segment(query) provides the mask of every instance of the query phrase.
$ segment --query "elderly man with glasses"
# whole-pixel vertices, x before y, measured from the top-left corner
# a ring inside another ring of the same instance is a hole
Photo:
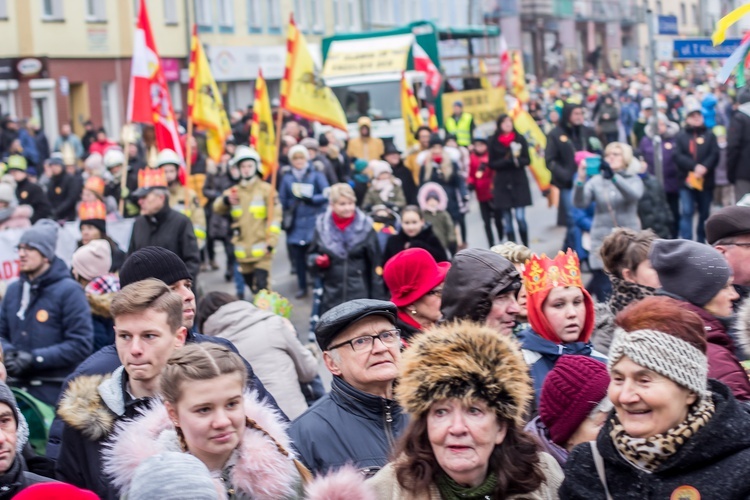
[[[397,310],[394,303],[370,299],[360,299],[347,302],[330,309],[322,316],[315,333],[327,368],[333,375],[331,391],[306,412],[295,420],[290,429],[290,436],[304,463],[316,474],[336,469],[347,463],[352,464],[369,477],[386,464],[394,444],[409,422],[407,416],[393,399],[393,385],[397,376],[401,353],[400,331],[394,326]]]
[[[726,207],[717,211],[706,220],[705,229],[707,242],[723,254],[732,269],[734,286],[741,298],[735,303],[738,307],[750,293],[750,207],[737,205]],[[749,308],[746,314],[750,314]]]

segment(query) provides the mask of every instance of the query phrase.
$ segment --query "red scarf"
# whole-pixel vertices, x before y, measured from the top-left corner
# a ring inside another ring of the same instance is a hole
[[[334,212],[332,214],[333,221],[336,226],[339,230],[344,231],[354,220],[355,214],[348,218],[346,218],[339,216]]]
[[[513,131],[506,134],[502,134],[502,133],[498,135],[498,142],[505,146],[505,147],[509,147],[511,143],[515,138],[515,131],[514,133]]]
[[[399,319],[404,323],[417,329],[421,331],[423,326],[415,320],[412,316],[405,312],[399,309],[397,314]]]

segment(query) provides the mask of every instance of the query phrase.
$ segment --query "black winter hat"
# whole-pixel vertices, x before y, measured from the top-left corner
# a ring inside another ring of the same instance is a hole
[[[138,281],[153,278],[161,280],[167,285],[171,285],[183,279],[192,279],[184,262],[173,252],[165,248],[154,246],[149,246],[136,251],[127,258],[121,267],[119,275],[121,288]]]
[[[98,229],[102,235],[106,235],[106,221],[103,219],[85,219],[80,221],[80,228],[84,225],[89,225],[94,227]]]
[[[441,147],[444,143],[442,139],[439,134],[435,133],[431,135],[429,142],[429,146],[430,148],[436,145],[441,145]]]
[[[373,299],[356,299],[338,305],[322,315],[315,331],[316,339],[321,350],[327,350],[333,341],[343,330],[366,317],[374,315],[382,316],[395,324],[397,312],[396,306],[391,302]]]
[[[325,134],[320,134],[319,138],[318,139],[318,143],[320,147],[324,147],[328,146],[330,142]]]
[[[718,241],[723,239],[746,234],[750,234],[750,207],[747,207],[735,205],[723,208],[712,215],[705,221],[705,231],[708,244],[713,245]]]

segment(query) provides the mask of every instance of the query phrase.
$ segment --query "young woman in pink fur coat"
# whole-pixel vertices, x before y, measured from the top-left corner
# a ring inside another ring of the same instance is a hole
[[[241,358],[221,345],[209,344],[191,344],[176,351],[169,360],[160,380],[162,403],[155,405],[141,416],[122,425],[104,452],[105,471],[126,498],[137,466],[151,456],[170,451],[179,451],[192,454],[204,463],[226,498],[259,500],[304,499],[312,500],[353,498],[372,499],[373,495],[364,484],[362,476],[352,469],[344,469],[313,482],[309,472],[296,458],[287,434],[286,425],[272,409],[252,394],[244,392],[247,373]]]

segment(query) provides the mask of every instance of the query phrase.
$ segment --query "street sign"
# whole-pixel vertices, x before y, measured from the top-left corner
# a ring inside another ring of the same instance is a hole
[[[740,39],[728,39],[718,46],[714,47],[710,38],[702,38],[700,39],[678,39],[674,40],[674,60],[707,59],[722,59],[728,57],[733,51],[737,49],[741,41]]]
[[[659,35],[678,35],[678,21],[677,16],[673,15],[658,15],[658,29],[657,31]]]

